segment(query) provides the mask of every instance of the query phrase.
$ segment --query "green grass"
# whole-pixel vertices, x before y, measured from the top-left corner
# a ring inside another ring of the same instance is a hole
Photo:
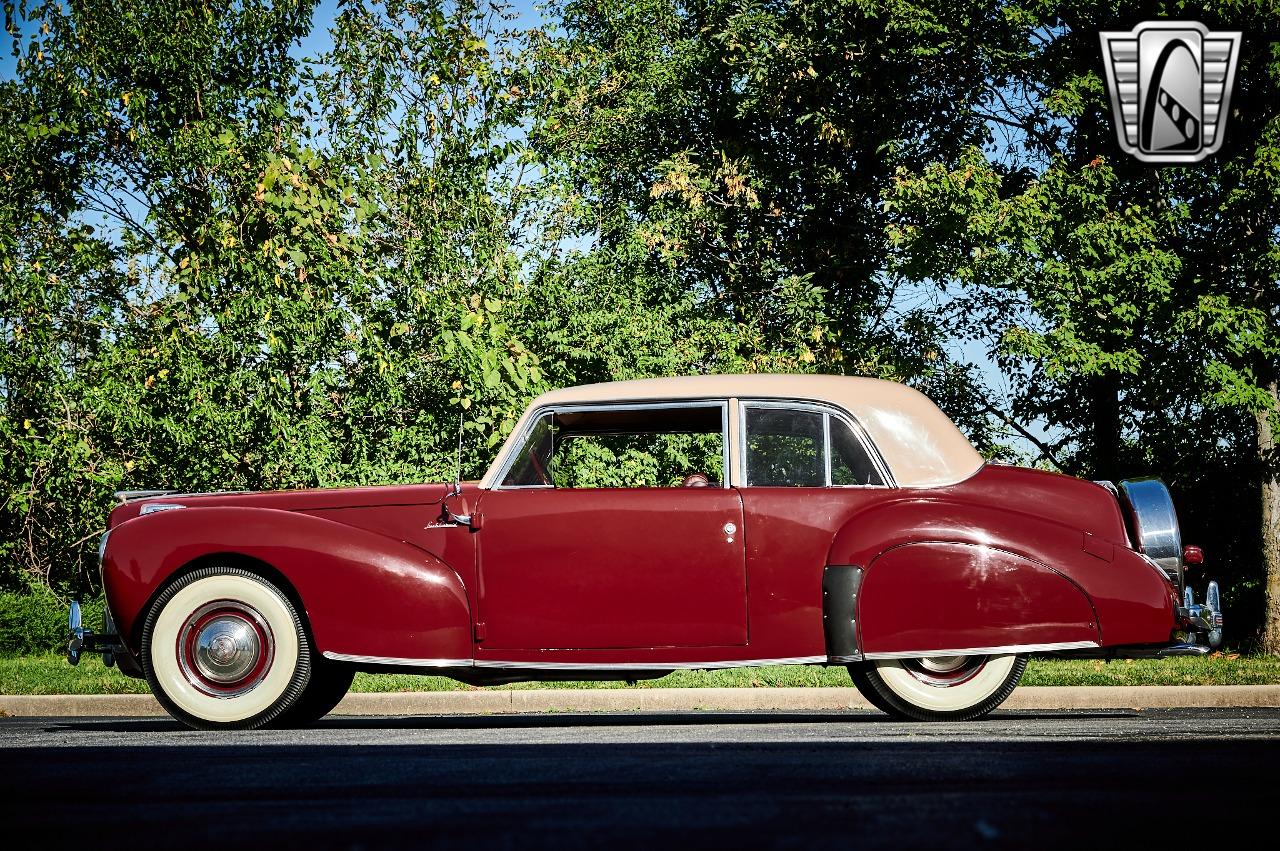
[[[1032,660],[1022,680],[1022,685],[1035,686],[1245,685],[1280,684],[1280,656],[1252,656],[1214,655],[1207,657],[1180,657],[1155,660],[1121,660],[1108,663],[1090,660]]]
[[[78,666],[70,666],[63,655],[55,654],[0,657],[0,694],[12,695],[63,694],[109,694],[150,693],[146,682],[125,677],[116,668],[106,668],[98,657],[85,658]]]
[[[1257,656],[1251,657],[1216,656],[1205,658],[1181,658],[1161,660],[1131,660],[1106,663],[1098,661],[1032,660],[1021,684],[1029,686],[1197,685],[1280,684],[1280,657]],[[123,676],[115,668],[106,668],[96,656],[84,659],[78,667],[71,667],[60,654],[0,657],[0,695],[62,694],[120,694],[149,692],[145,682]],[[842,667],[776,666],[763,668],[710,671],[680,671],[656,680],[641,681],[635,688],[694,687],[849,686],[848,674]],[[475,688],[443,677],[396,674],[358,674],[353,689],[359,692],[374,692],[467,690]],[[558,683],[523,683],[493,688],[627,688],[617,682],[562,682]]]

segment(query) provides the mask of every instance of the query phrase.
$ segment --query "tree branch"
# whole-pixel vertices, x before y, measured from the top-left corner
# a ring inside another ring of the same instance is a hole
[[[989,404],[985,404],[983,411],[992,414],[1035,446],[1041,452],[1041,456],[1056,466],[1060,471],[1065,469],[1063,464],[1056,458],[1051,447],[1030,433],[1027,429],[1007,415]]]

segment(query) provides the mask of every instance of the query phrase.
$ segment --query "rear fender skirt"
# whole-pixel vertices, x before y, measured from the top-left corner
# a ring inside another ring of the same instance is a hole
[[[826,650],[829,660],[834,663],[846,663],[860,660],[862,656],[859,650],[857,633],[856,614],[857,599],[864,573],[862,568],[854,565],[830,565],[823,569],[823,621]]]
[[[217,565],[219,556],[241,567],[245,558],[262,562],[279,572],[298,593],[318,651],[367,656],[426,658],[470,658],[472,654],[469,605],[462,581],[453,569],[435,556],[383,535],[305,514],[271,509],[236,507],[188,508],[184,510],[159,512],[130,520],[113,529],[104,558],[104,583],[122,638],[136,643],[147,604],[169,579],[194,562],[204,566]]]

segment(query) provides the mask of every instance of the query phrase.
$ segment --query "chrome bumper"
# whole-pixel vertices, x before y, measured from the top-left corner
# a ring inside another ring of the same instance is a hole
[[[1196,603],[1193,591],[1189,586],[1185,588],[1183,604],[1177,611],[1179,622],[1183,629],[1179,636],[1180,642],[1160,651],[1158,656],[1205,655],[1220,648],[1223,640],[1223,615],[1218,584],[1212,580],[1207,586],[1204,603]]]
[[[70,604],[68,619],[70,638],[66,653],[68,662],[76,666],[84,653],[101,653],[104,666],[114,666],[116,653],[125,652],[125,648],[119,638],[109,610],[104,610],[103,632],[97,634],[91,629],[83,626],[81,608],[79,602],[74,600]]]

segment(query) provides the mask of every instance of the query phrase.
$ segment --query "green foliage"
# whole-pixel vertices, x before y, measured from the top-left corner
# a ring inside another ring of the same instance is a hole
[[[68,603],[42,587],[23,593],[0,591],[0,655],[27,654],[38,654],[64,650],[68,641]],[[103,602],[99,599],[83,604],[82,615],[84,626],[100,630],[103,619]]]
[[[843,372],[950,386],[947,403],[983,445],[989,443],[984,413],[976,415],[974,376],[947,363],[941,328],[925,299],[905,298],[896,281],[883,274],[885,214],[879,199],[897,165],[951,157],[983,131],[937,105],[977,98],[983,82],[968,73],[982,51],[1003,49],[973,37],[989,31],[981,2],[937,7],[844,0],[835,4],[652,0],[606,3],[583,0],[553,5],[563,26],[531,41],[542,85],[534,91],[542,112],[527,137],[551,178],[553,238],[592,246],[586,258],[570,254],[565,265],[611,301],[618,286],[647,307],[653,297],[695,310],[702,326],[719,337],[702,369]]]
[[[1040,458],[1071,474],[1112,479],[1154,474],[1171,483],[1187,539],[1213,553],[1211,575],[1229,582],[1228,602],[1246,631],[1261,620],[1261,577],[1270,571],[1280,593],[1280,541],[1259,523],[1260,486],[1276,479],[1276,460],[1264,445],[1280,424],[1275,386],[1280,368],[1280,135],[1280,33],[1270,3],[1242,3],[1214,9],[1206,25],[1246,32],[1223,152],[1195,166],[1154,168],[1119,153],[1097,59],[1096,31],[1151,16],[1125,4],[1116,12],[1089,6],[1020,8],[1005,18],[1023,51],[989,57],[984,73],[991,90],[973,112],[992,130],[988,146],[973,146],[958,160],[900,169],[885,196],[895,269],[913,281],[953,281],[957,333],[991,352],[1008,380],[1010,397],[1001,414],[1008,422],[1040,424]]]
[[[590,435],[575,437],[565,442],[553,462],[552,476],[557,487],[678,487],[688,475],[699,472],[706,474],[713,483],[720,483],[723,477],[723,442],[720,433],[712,434]]]
[[[479,6],[348,4],[335,26],[334,51],[315,66],[302,67],[289,54],[310,25],[311,3],[245,4],[231,2],[198,8],[142,3],[121,14],[107,4],[41,5],[29,13],[36,34],[19,48],[18,80],[0,84],[4,121],[3,272],[0,295],[4,500],[0,515],[0,586],[83,589],[96,583],[92,554],[117,488],[248,489],[431,480],[453,475],[457,415],[467,417],[469,475],[479,473],[527,400],[545,387],[537,358],[503,317],[520,291],[508,199],[498,187],[512,111],[501,104],[508,77],[493,68],[479,29],[495,23]],[[388,102],[412,89],[426,108]]]

